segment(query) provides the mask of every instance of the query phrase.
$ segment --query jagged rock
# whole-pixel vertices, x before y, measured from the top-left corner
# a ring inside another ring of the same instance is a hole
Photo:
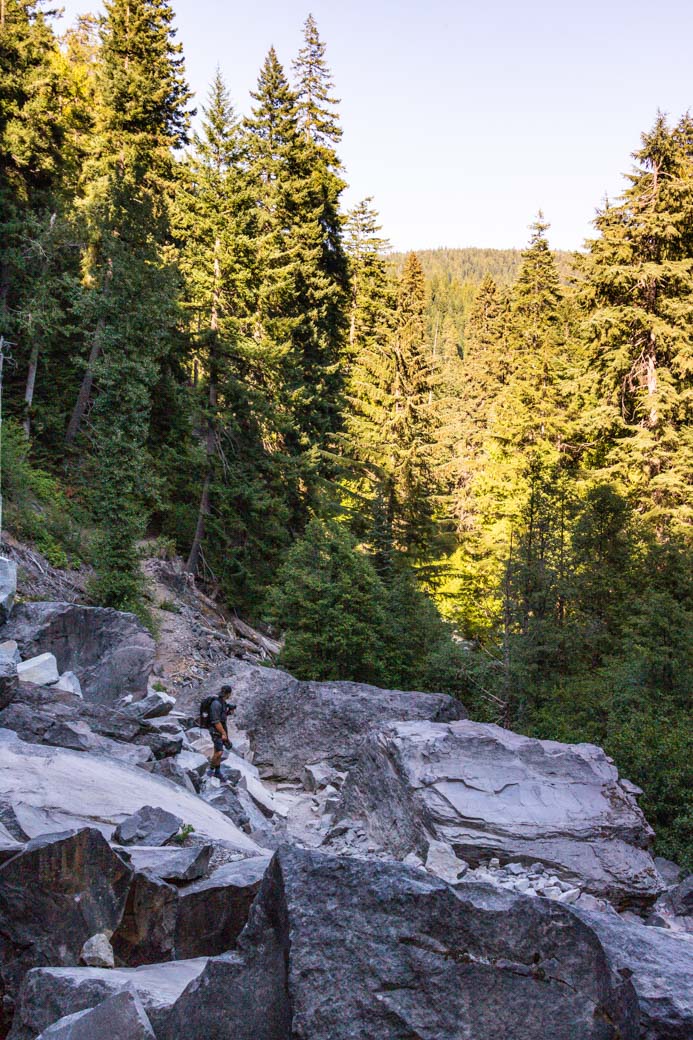
[[[303,770],[301,779],[305,790],[314,793],[328,786],[339,788],[345,778],[346,774],[335,769],[329,763],[322,762],[306,765]]]
[[[112,944],[119,963],[132,967],[174,959],[175,928],[178,909],[178,891],[176,887],[146,871],[136,873],[131,885],[122,919],[112,938]]]
[[[655,856],[654,859],[655,866],[667,887],[672,887],[676,885],[680,882],[682,874],[681,868],[675,863],[663,857]]]
[[[60,677],[55,656],[47,652],[20,662],[16,667],[18,677],[20,682],[27,682],[36,685],[50,685],[58,682]]]
[[[9,1009],[24,976],[31,968],[45,964],[76,965],[84,944],[96,932],[113,932],[121,917],[132,875],[131,869],[113,852],[100,833],[91,827],[74,833],[50,835],[30,841],[20,853],[0,867],[0,991],[4,994],[5,1008]]]
[[[207,874],[214,847],[210,844],[187,847],[133,846],[120,848],[116,850],[137,872],[145,872],[165,881],[178,882],[186,882],[199,880]]]
[[[6,622],[9,618],[13,608],[17,585],[17,573],[16,564],[12,561],[4,557],[0,557],[0,624]]]
[[[157,760],[163,759],[175,756],[182,750],[183,744],[183,736],[153,731],[140,736],[136,738],[136,742],[141,746],[148,747],[152,752]]]
[[[667,892],[665,898],[672,911],[679,916],[689,916],[693,914],[693,875],[688,875],[683,881]]]
[[[31,602],[19,604],[0,634],[2,639],[15,639],[24,658],[47,651],[53,652],[61,669],[73,671],[79,678],[85,699],[105,704],[112,704],[125,693],[146,694],[147,680],[155,656],[155,644],[150,634],[134,615],[106,608],[89,607],[68,603]]]
[[[65,671],[59,678],[58,682],[55,684],[55,688],[64,691],[72,693],[82,698],[81,685],[77,676],[71,671]]]
[[[85,942],[82,948],[80,956],[80,962],[85,965],[93,967],[110,968],[114,968],[114,957],[113,950],[108,936],[104,933],[97,933]]]
[[[42,1032],[36,1040],[156,1040],[149,1019],[136,992],[132,990],[124,990],[108,998],[94,1008],[79,1012],[62,1018]]]
[[[152,719],[166,716],[170,713],[176,702],[176,698],[159,691],[149,690],[144,698],[130,702],[123,710],[125,714],[141,719]]]
[[[173,959],[180,960],[227,951],[233,947],[247,920],[249,910],[269,861],[269,856],[264,856],[226,865],[218,869],[206,880],[178,889],[146,871],[137,874],[131,886],[122,921],[113,937],[113,947],[120,961],[132,967],[148,963]]]
[[[150,748],[120,743],[94,733],[86,722],[59,720],[47,728],[42,735],[42,744],[80,751],[91,751],[106,754],[135,766],[143,764],[153,759],[153,754]]]
[[[431,835],[450,844],[459,857],[475,865],[487,857],[525,863],[542,862],[563,880],[620,904],[648,904],[663,888],[647,848],[653,835],[632,795],[619,784],[617,771],[599,748],[588,744],[570,745],[527,738],[497,727],[464,720],[447,724],[408,722],[386,724],[367,739],[357,762],[344,783],[335,822],[345,818],[360,820],[371,842],[400,858],[412,851],[422,854]]]
[[[157,807],[146,805],[117,826],[113,835],[113,840],[117,843],[123,845],[147,845],[156,847],[165,845],[173,837],[177,834],[181,827],[183,822],[181,818]]]
[[[16,641],[12,640],[7,640],[0,643],[0,660],[8,660],[16,665],[21,661],[21,656]]]
[[[18,683],[17,666],[14,660],[8,656],[3,656],[0,660],[0,712],[12,704],[18,692]]]
[[[693,943],[685,937],[660,928],[650,928],[641,923],[624,922],[620,916],[575,909],[575,913],[595,931],[617,970],[631,979],[638,998],[640,1015],[640,1040],[689,1040],[693,1033]]]
[[[132,969],[62,968],[42,968],[28,972],[21,990],[16,1013],[8,1040],[32,1040],[50,1025],[65,1016],[97,1006],[114,994],[131,989],[137,993],[158,1037],[160,1025],[174,1003],[185,989],[204,969],[208,959],[202,958],[192,961],[169,962]]]
[[[202,780],[209,769],[209,759],[205,756],[194,751],[182,750],[175,757],[174,762],[178,766],[186,773],[196,790],[199,791],[201,786]]]
[[[451,846],[444,842],[431,840],[428,846],[425,867],[431,873],[448,882],[455,882],[467,871],[467,864],[456,856]]]
[[[225,783],[216,788],[207,787],[202,794],[203,799],[224,814],[246,833],[263,825],[265,817],[256,807],[246,792],[233,788]]]
[[[154,806],[173,814],[194,828],[196,836],[226,843],[232,848],[250,855],[258,855],[262,850],[225,816],[197,797],[168,781],[102,755],[24,743],[12,732],[0,729],[0,809],[10,808],[24,833],[30,837],[88,823],[97,827],[110,838],[116,826],[145,805]]]
[[[247,922],[250,908],[270,861],[269,855],[231,863],[219,868],[206,880],[199,882],[180,891],[175,936],[175,950],[177,958],[184,959],[202,955],[215,955],[230,950]]]
[[[177,759],[166,758],[156,762],[152,770],[153,774],[164,778],[180,786],[191,793],[196,793],[196,789],[189,775],[178,763]]]
[[[16,840],[6,827],[0,824],[0,865],[23,850],[24,844]]]
[[[594,932],[563,906],[479,886],[467,886],[461,896],[444,882],[399,864],[342,858],[286,847],[275,854],[234,954],[211,959],[202,975],[185,990],[162,1025],[160,1040],[194,1040],[205,1035],[220,1040],[284,1040],[298,1036],[318,1040],[352,1040],[357,1037],[399,1040],[410,1037],[534,1040],[636,1040],[637,1005],[633,988],[614,971]]]
[[[306,763],[327,762],[340,771],[348,769],[354,761],[363,736],[373,727],[386,720],[429,719],[443,722],[467,717],[461,703],[446,695],[385,690],[363,684],[347,682],[300,682],[284,671],[230,661],[217,675],[202,686],[200,696],[216,693],[226,682],[233,686],[233,699],[237,702],[234,724],[248,733],[255,763],[262,771],[290,779],[300,780]]]

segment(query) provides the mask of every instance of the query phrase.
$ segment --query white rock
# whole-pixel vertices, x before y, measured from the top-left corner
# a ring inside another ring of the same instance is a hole
[[[45,653],[21,662],[17,666],[17,674],[21,682],[28,682],[38,685],[50,685],[58,682],[60,677],[55,656],[51,653]]]
[[[429,843],[425,866],[428,871],[448,882],[456,882],[467,870],[467,864],[458,858],[451,846],[444,842],[433,840]]]
[[[82,698],[82,693],[80,681],[73,671],[65,671],[60,677],[54,688],[63,691],[73,693]]]
[[[11,730],[0,729],[0,807],[12,807],[20,827],[29,837],[84,826],[96,826],[109,839],[118,824],[147,804],[169,811],[193,827],[197,836],[225,842],[239,851],[259,855],[261,849],[224,814],[178,785],[97,752],[78,752],[22,742]]]
[[[556,900],[562,895],[562,890],[557,886],[547,886],[543,892],[543,897]]]
[[[0,643],[0,657],[7,659],[18,665],[21,661],[21,657],[16,640],[7,640]]]
[[[520,877],[516,879],[515,884],[516,889],[521,892],[526,892],[530,888],[530,884],[529,880],[525,877]]]
[[[423,868],[424,864],[421,858],[414,852],[411,852],[404,858],[403,863],[407,865],[418,868]]]
[[[494,857],[489,860],[489,867],[493,868],[497,868],[500,867],[500,861],[498,858]]]
[[[8,620],[12,609],[16,592],[17,578],[16,564],[12,561],[4,557],[0,557],[0,623],[4,622]]]
[[[562,891],[557,901],[567,904],[574,904],[580,896],[580,889],[576,888],[572,888],[567,890]]]
[[[105,968],[114,968],[114,953],[108,936],[103,933],[97,933],[85,942],[81,950],[80,959],[82,963],[90,967]]]

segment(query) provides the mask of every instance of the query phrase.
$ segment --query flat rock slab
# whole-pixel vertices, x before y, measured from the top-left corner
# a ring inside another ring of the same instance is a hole
[[[171,962],[130,969],[66,968],[41,968],[29,972],[22,987],[15,1016],[8,1040],[34,1040],[45,1029],[65,1016],[97,1006],[114,994],[131,989],[136,992],[159,1038],[159,1025],[171,1007],[190,983],[200,975],[208,961],[205,957],[196,960]]]
[[[623,973],[632,974],[632,980],[639,1002],[641,1031],[640,1040],[689,1040],[693,1035],[693,940],[664,929],[626,922],[616,916],[575,909],[575,913],[595,931],[615,967]]]
[[[235,954],[211,959],[202,975],[185,990],[163,1023],[159,1040],[289,1040],[300,1036],[314,1040],[410,1040],[415,1037],[437,1040],[548,1040],[637,1040],[637,1001],[632,986],[615,972],[594,931],[560,905],[470,885],[462,898],[443,882],[400,864],[350,859],[285,847],[276,854],[262,884]]]
[[[346,770],[352,765],[364,736],[375,726],[387,720],[432,720],[443,722],[467,717],[462,704],[447,695],[386,690],[363,684],[348,682],[302,682],[283,671],[254,666],[239,661],[230,663],[215,678],[204,684],[199,696],[216,693],[226,683],[231,683],[236,706],[234,724],[248,734],[255,764],[261,769],[287,779],[301,780],[306,763],[324,762],[339,770]]]
[[[36,1040],[156,1040],[147,1015],[136,992],[131,990],[125,990],[113,995],[97,1006],[62,1018],[42,1032]]]
[[[133,846],[115,849],[137,871],[145,871],[162,880],[174,882],[189,882],[199,880],[207,874],[214,847],[211,843],[207,845],[177,848],[173,847],[153,847]]]
[[[15,639],[24,658],[47,652],[54,653],[61,671],[70,670],[78,676],[85,699],[111,705],[125,694],[146,694],[148,677],[154,661],[156,643],[135,615],[106,608],[90,607],[69,603],[33,602],[20,604],[0,632],[0,640]]]
[[[152,776],[145,771],[97,754],[77,752],[25,743],[9,730],[0,730],[0,806],[11,808],[23,831],[30,837],[87,824],[97,827],[110,839],[116,826],[145,805],[155,806],[173,814],[194,827],[196,835],[225,843],[237,850],[250,855],[259,855],[263,851],[225,816],[196,796],[167,780]]]
[[[29,842],[20,853],[0,868],[0,988],[6,997],[14,1000],[25,973],[34,967],[46,965],[77,965],[85,942],[97,933],[114,931],[122,916],[132,876],[131,870],[111,849],[98,830],[84,829],[75,833],[44,836]]]
[[[57,683],[60,677],[55,656],[51,653],[47,652],[20,662],[17,666],[17,674],[20,682],[28,682],[37,685],[44,685]]]
[[[648,904],[663,888],[648,848],[653,835],[632,793],[619,782],[617,771],[600,748],[588,744],[570,745],[527,738],[496,726],[463,720],[446,724],[407,722],[386,724],[365,742],[358,762],[345,781],[334,821],[357,819],[372,841],[400,859],[412,851],[423,856],[429,835],[450,844],[461,859],[475,864],[492,856],[504,862],[541,863],[570,882],[617,904]]]

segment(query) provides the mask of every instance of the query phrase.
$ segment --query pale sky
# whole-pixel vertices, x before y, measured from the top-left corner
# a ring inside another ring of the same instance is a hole
[[[542,0],[399,0],[242,0],[173,0],[190,83],[201,103],[218,63],[238,111],[245,114],[267,49],[273,44],[287,71],[300,46],[304,19],[312,11],[326,45],[344,130],[341,152],[348,182],[347,206],[371,194],[393,247],[400,250],[444,246],[522,247],[528,239],[527,227],[540,207],[551,224],[550,241],[555,248],[576,249],[590,233],[596,207],[620,191],[642,131],[652,126],[658,107],[676,119],[693,104],[693,3],[689,0]],[[100,8],[98,0],[62,0],[65,27],[76,14]]]

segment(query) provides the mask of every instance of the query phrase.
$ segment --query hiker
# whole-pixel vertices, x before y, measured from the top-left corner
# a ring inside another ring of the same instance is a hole
[[[201,705],[201,727],[207,726],[213,743],[214,751],[210,760],[209,775],[221,780],[222,776],[220,769],[223,749],[231,750],[232,746],[228,736],[226,725],[227,717],[234,706],[228,702],[233,690],[230,685],[223,685],[217,695],[205,698]]]

